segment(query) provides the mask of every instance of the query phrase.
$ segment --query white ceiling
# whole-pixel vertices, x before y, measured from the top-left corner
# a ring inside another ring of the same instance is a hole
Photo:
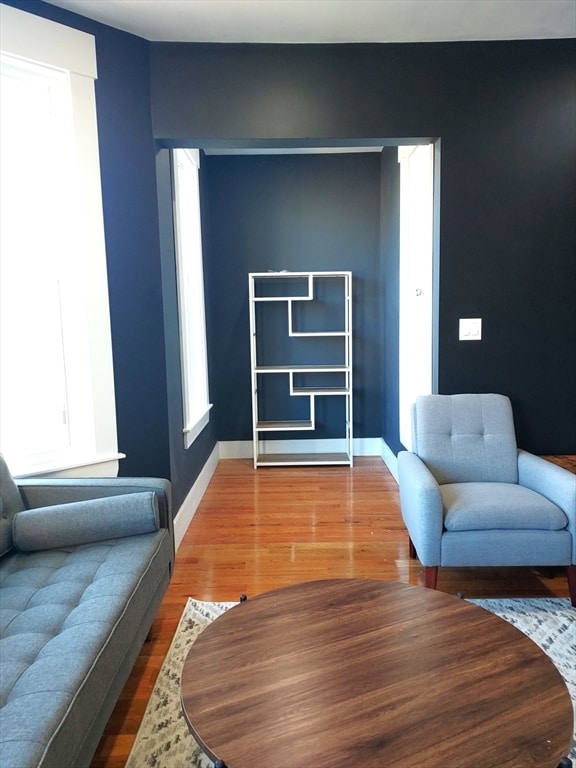
[[[44,0],[52,4],[150,40],[180,42],[316,43],[362,42],[434,42],[438,41],[561,38],[576,37],[576,0]]]

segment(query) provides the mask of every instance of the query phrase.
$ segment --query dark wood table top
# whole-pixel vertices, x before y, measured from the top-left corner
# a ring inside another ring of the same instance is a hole
[[[193,644],[184,666],[181,683],[183,709],[191,732],[208,755],[224,761],[228,768],[413,768],[555,768],[570,749],[573,724],[572,702],[561,676],[547,656],[519,630],[484,609],[447,594],[423,588],[369,579],[339,579],[304,583],[262,594],[237,605],[210,624]]]

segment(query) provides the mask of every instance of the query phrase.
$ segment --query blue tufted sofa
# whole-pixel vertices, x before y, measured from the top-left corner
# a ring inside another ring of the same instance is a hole
[[[170,580],[174,559],[174,542],[168,481],[155,479],[12,480],[0,456],[0,765],[4,768],[81,768],[89,765],[112,710],[142,646]]]

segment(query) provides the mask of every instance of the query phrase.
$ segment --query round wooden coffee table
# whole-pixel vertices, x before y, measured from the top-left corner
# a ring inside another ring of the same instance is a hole
[[[304,583],[259,595],[235,606],[210,624],[194,643],[183,667],[181,686],[183,710],[191,732],[208,755],[231,768],[406,768],[416,766],[427,768],[555,768],[570,749],[574,716],[568,690],[552,662],[535,644],[513,626],[478,606],[434,590],[369,579],[339,579]]]

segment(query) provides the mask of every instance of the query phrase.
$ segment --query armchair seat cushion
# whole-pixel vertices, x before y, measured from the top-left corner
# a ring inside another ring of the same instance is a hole
[[[561,530],[567,527],[568,519],[565,513],[556,505],[540,494],[517,484],[494,482],[470,482],[440,485],[444,508],[444,529],[453,532],[462,531],[504,529],[529,530]]]

